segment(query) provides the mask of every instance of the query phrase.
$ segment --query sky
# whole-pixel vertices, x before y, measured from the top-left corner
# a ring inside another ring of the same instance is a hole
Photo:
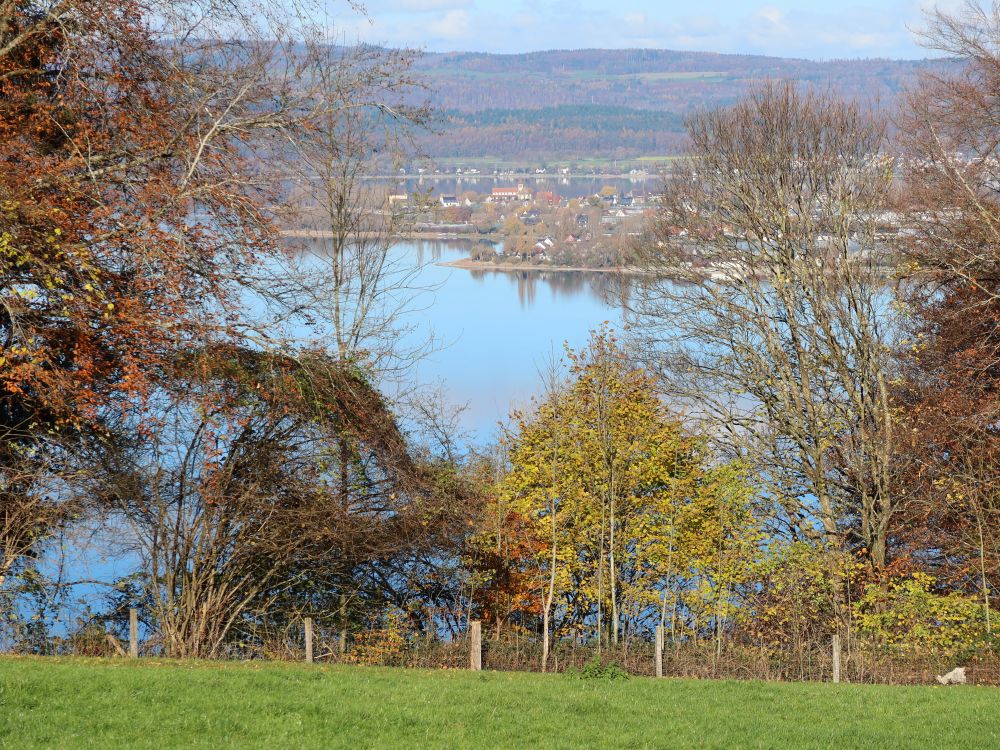
[[[925,10],[936,4],[931,0],[836,0],[818,1],[685,0],[363,0],[369,19],[350,12],[344,0],[328,0],[328,17],[337,34],[347,41],[360,41],[432,51],[478,51],[510,53],[555,49],[602,48],[657,48],[826,59],[881,57],[912,59],[929,55],[918,44],[911,30],[920,27]],[[960,0],[938,0],[937,5],[952,10]]]

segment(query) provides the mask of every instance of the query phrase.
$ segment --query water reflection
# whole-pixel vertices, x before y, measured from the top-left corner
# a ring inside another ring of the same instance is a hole
[[[459,258],[467,257],[477,243],[470,240],[430,240],[429,239],[400,242],[397,246],[398,250],[412,256],[416,265],[422,266],[430,262],[438,263]],[[486,243],[492,245],[495,243]]]
[[[467,407],[461,424],[473,439],[487,440],[515,403],[521,405],[538,392],[539,369],[553,352],[560,354],[565,343],[577,349],[585,344],[589,332],[607,321],[620,326],[620,298],[629,291],[633,282],[610,273],[577,272],[553,270],[469,270],[440,264],[467,258],[475,241],[449,239],[404,241],[392,247],[392,262],[412,273],[407,288],[418,290],[419,298],[413,305],[412,328],[398,344],[403,347],[415,346],[430,336],[443,345],[418,363],[411,374],[415,384],[443,383],[453,404]],[[329,242],[310,238],[289,244],[319,259],[328,252]]]
[[[479,285],[502,288],[512,287],[521,309],[529,309],[537,303],[540,292],[547,292],[552,300],[571,300],[582,295],[607,306],[619,306],[623,298],[627,300],[632,280],[615,273],[537,269],[509,269],[484,267],[475,269],[450,269],[452,274],[466,275]],[[478,243],[489,242],[485,240],[480,241],[452,239],[424,240],[403,241],[397,245],[398,251],[411,258],[415,266],[444,263],[467,258]],[[440,277],[439,273],[432,272],[433,276]]]
[[[504,280],[515,288],[518,301],[522,309],[529,309],[536,304],[540,288],[547,289],[553,299],[570,299],[583,295],[609,306],[620,304],[623,297],[627,299],[631,284],[630,278],[611,273],[549,270],[509,270],[479,269],[467,271],[472,279],[480,283],[502,285]]]
[[[560,353],[565,343],[577,349],[585,344],[589,331],[608,321],[619,325],[621,316],[617,300],[623,291],[620,280],[613,274],[560,271],[465,269],[441,266],[445,262],[467,258],[474,243],[466,240],[403,242],[396,249],[421,267],[420,278],[437,287],[422,315],[426,324],[447,346],[420,363],[418,376],[423,383],[443,381],[454,404],[467,405],[463,426],[481,439],[487,439],[515,404],[523,405],[538,392],[539,370],[553,353]]]
[[[530,309],[538,300],[540,291],[547,290],[553,300],[571,300],[582,295],[606,305],[618,305],[631,287],[631,280],[616,273],[540,269],[494,268],[485,265],[481,268],[471,269],[443,266],[436,270],[428,267],[467,258],[478,243],[494,244],[484,240],[477,241],[464,239],[417,239],[397,242],[391,251],[394,265],[400,265],[419,270],[428,282],[440,283],[445,276],[463,275],[483,286],[505,288],[511,286],[521,308]],[[293,238],[287,244],[297,253],[323,257],[329,254],[329,241],[321,238]]]

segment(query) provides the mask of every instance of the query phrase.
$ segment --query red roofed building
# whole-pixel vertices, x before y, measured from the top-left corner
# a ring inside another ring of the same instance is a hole
[[[526,189],[523,184],[519,184],[516,188],[505,188],[497,187],[493,188],[491,195],[491,200],[496,203],[506,203],[530,200],[532,195],[531,191]]]

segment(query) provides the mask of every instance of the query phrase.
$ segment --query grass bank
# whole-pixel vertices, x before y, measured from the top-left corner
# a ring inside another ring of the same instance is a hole
[[[635,679],[613,682],[574,679],[563,675],[328,667],[263,663],[210,663],[69,659],[0,658],[0,746],[16,748],[198,747],[213,748],[810,748],[994,748],[1000,746],[1000,690],[971,687],[904,687]]]

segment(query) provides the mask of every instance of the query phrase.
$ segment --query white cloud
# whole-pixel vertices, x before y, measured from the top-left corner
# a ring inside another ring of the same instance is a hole
[[[440,17],[427,25],[427,30],[433,38],[449,40],[462,38],[469,34],[471,25],[469,11],[462,9],[450,10]]]
[[[776,26],[783,26],[784,16],[781,10],[772,6],[763,6],[756,11],[755,17]]]
[[[758,49],[776,47],[784,41],[794,40],[803,33],[801,18],[799,23],[790,22],[788,18],[781,10],[772,6],[762,6],[753,15],[745,25],[745,39]]]
[[[656,0],[638,0],[617,6],[592,0],[550,0],[543,2],[523,0],[368,0],[373,23],[359,31],[368,41],[419,47],[435,51],[476,50],[499,52],[523,52],[542,49],[610,48],[643,47],[828,59],[863,56],[918,57],[927,54],[918,47],[909,31],[921,20],[921,5],[929,0],[863,0],[841,0],[844,4],[822,6],[788,0],[738,0],[732,0],[724,13],[720,3],[706,3],[689,15]]]

